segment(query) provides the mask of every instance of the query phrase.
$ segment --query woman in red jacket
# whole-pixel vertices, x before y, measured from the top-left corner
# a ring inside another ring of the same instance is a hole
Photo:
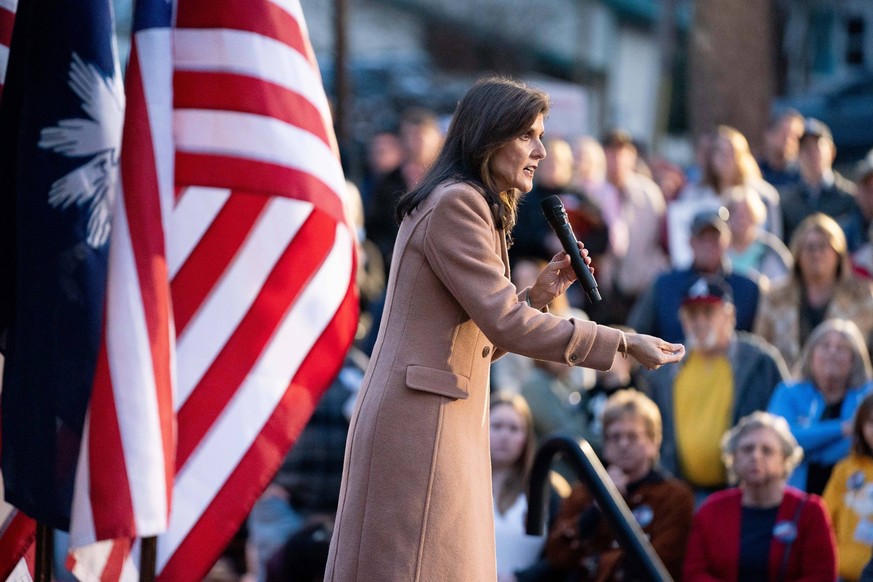
[[[703,504],[695,515],[684,565],[685,582],[754,580],[823,582],[835,580],[837,575],[834,537],[828,515],[820,498],[786,486],[787,476],[800,460],[802,452],[784,419],[766,412],[756,412],[741,419],[737,425],[725,435],[722,445],[723,457],[728,470],[740,486],[712,494]]]

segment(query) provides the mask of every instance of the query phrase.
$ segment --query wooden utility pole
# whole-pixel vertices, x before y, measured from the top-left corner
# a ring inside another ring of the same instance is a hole
[[[34,582],[50,582],[53,578],[53,560],[54,540],[53,529],[49,526],[37,521],[36,528],[35,555],[34,574]]]
[[[334,0],[334,33],[335,43],[334,66],[334,87],[335,99],[333,112],[335,129],[340,147],[347,143],[350,136],[348,130],[349,94],[347,33],[348,19],[348,0]]]
[[[673,90],[673,75],[675,62],[677,29],[676,22],[676,0],[661,0],[661,13],[657,25],[657,34],[660,62],[660,74],[658,94],[657,114],[653,142],[657,151],[658,142],[667,134]]]

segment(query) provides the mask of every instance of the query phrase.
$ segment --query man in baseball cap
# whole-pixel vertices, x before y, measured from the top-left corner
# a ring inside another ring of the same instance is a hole
[[[699,236],[705,229],[711,229],[722,236],[730,236],[730,231],[727,223],[728,211],[724,206],[716,210],[707,210],[696,214],[692,220],[691,227],[691,236]]]
[[[644,295],[637,301],[628,318],[627,324],[638,332],[671,339],[667,341],[684,342],[684,332],[678,313],[688,287],[699,278],[716,275],[724,278],[731,289],[736,311],[736,328],[750,332],[753,326],[761,291],[759,277],[748,276],[732,271],[727,253],[731,238],[729,227],[726,222],[728,211],[723,207],[716,210],[707,210],[700,212],[692,219],[689,240],[692,258],[691,265],[686,268],[675,268],[659,275]]]
[[[783,215],[784,241],[788,243],[794,230],[803,219],[816,212],[826,213],[843,225],[856,208],[854,184],[833,170],[833,164],[836,154],[836,148],[830,128],[823,121],[813,118],[807,118],[804,123],[804,132],[801,138],[799,154],[801,180],[795,185],[785,188],[780,205]]]
[[[642,389],[652,396],[664,415],[664,431],[661,453],[662,466],[670,472],[683,478],[693,486],[699,502],[709,492],[726,486],[727,482],[723,466],[720,462],[720,440],[723,433],[743,416],[757,410],[764,410],[776,385],[788,376],[788,370],[778,350],[751,334],[736,331],[736,314],[731,287],[720,275],[699,276],[685,290],[679,311],[687,348],[686,358],[678,365],[651,373],[643,372],[640,382]]]
[[[726,281],[722,278],[717,276],[711,277],[702,277],[696,280],[688,289],[682,302],[682,308],[689,309],[693,306],[701,305],[726,304],[733,304],[732,296],[730,288]]]

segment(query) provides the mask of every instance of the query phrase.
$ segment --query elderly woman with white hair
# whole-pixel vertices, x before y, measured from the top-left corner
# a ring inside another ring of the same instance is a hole
[[[788,484],[811,493],[821,494],[831,474],[834,465],[850,453],[853,417],[862,398],[873,389],[871,364],[866,345],[859,329],[853,322],[845,319],[829,319],[820,324],[811,332],[801,355],[798,380],[780,383],[771,397],[767,410],[786,419],[794,436],[804,451],[804,460],[790,476]]]
[[[721,195],[729,212],[728,225],[731,232],[731,241],[726,253],[735,272],[749,276],[762,275],[772,282],[778,281],[789,274],[793,266],[793,258],[787,246],[774,234],[763,228],[767,217],[767,207],[756,190],[749,185],[737,185],[729,188]]]
[[[766,412],[757,411],[741,419],[736,426],[726,433],[722,442],[723,459],[731,476],[739,486],[712,494],[702,505],[695,516],[686,554],[683,579],[687,582],[753,580],[784,581],[834,581],[837,574],[835,542],[828,514],[821,499],[788,486],[785,480],[804,455],[785,419]]]

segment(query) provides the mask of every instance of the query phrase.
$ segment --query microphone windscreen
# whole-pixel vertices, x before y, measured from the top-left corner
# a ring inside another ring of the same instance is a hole
[[[550,223],[556,222],[560,224],[566,214],[561,199],[556,195],[549,195],[541,201],[541,207],[545,216]]]

